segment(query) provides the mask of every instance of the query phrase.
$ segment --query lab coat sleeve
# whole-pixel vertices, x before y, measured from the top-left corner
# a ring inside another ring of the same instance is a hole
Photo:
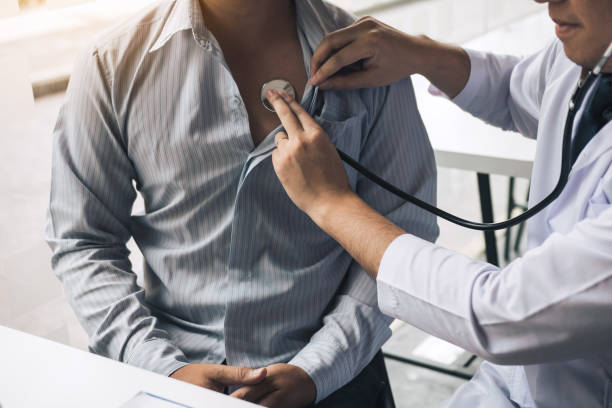
[[[452,100],[461,108],[488,123],[506,130],[517,131],[528,137],[535,138],[537,133],[541,105],[550,68],[559,54],[560,43],[555,41],[539,53],[523,59],[514,56],[500,55],[472,50],[466,50],[469,56],[471,65],[470,75],[466,87]]]
[[[71,80],[64,105],[60,112],[53,139],[52,183],[46,233],[46,239],[53,252],[52,263],[54,271],[62,282],[69,301],[81,323],[89,335],[89,348],[92,352],[166,375],[187,364],[185,355],[171,343],[168,333],[156,328],[156,320],[144,303],[144,290],[138,286],[128,257],[129,253],[126,243],[130,237],[129,226],[132,207],[136,194],[132,184],[134,172],[126,151],[126,145],[116,122],[110,95],[110,82],[96,52],[91,50],[78,58]]]
[[[375,282],[358,263],[352,261],[344,281],[323,320],[323,326],[311,339],[309,344],[300,351],[290,363],[300,366],[311,376],[317,386],[317,401],[321,400],[353,379],[368,364],[390,335],[389,323],[393,320],[382,314],[378,307]],[[424,127],[418,112],[411,80],[407,79],[390,87],[364,92],[380,102],[372,115],[371,125],[363,133],[369,135],[362,140],[360,161],[377,174],[428,202],[436,203],[436,172],[434,156]],[[434,241],[439,235],[435,217],[415,207],[392,195],[381,192],[380,188],[364,178],[358,178],[355,189],[361,197],[378,211],[408,231],[427,240]]]
[[[382,260],[377,281],[379,305],[384,312],[477,354],[494,363],[518,365],[543,363],[555,360],[581,358],[589,354],[609,350],[612,333],[612,250],[612,205],[597,217],[583,220],[566,234],[554,233],[541,246],[530,251],[503,269],[480,261],[473,260],[410,235],[399,236],[387,249]]]

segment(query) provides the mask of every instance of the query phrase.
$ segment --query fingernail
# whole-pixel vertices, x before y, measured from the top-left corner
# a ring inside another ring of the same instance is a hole
[[[274,90],[270,89],[266,91],[266,97],[268,98],[272,98],[276,96]]]
[[[264,369],[262,368],[258,368],[260,369],[253,370],[250,372],[249,377],[253,379],[260,377]]]
[[[282,90],[279,92],[283,99],[288,102],[292,100],[291,96],[286,92],[286,91]]]
[[[316,74],[312,75],[312,76],[310,80],[310,82],[314,87],[318,81],[319,79],[317,74]]]

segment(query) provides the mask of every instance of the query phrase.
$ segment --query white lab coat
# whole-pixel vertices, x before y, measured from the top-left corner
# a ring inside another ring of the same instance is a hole
[[[612,407],[612,205],[612,121],[598,133],[581,153],[571,172],[569,182],[560,197],[528,223],[528,252],[503,269],[464,256],[409,235],[398,237],[385,252],[378,274],[378,301],[382,311],[488,359],[473,379],[458,390],[447,407]],[[582,70],[567,58],[558,40],[541,52],[524,60],[469,51],[472,64],[470,78],[465,88],[453,101],[463,109],[497,126],[518,131],[529,137],[537,137],[537,149],[531,184],[530,205],[538,202],[552,191],[558,180],[561,160],[561,145],[569,98]]]

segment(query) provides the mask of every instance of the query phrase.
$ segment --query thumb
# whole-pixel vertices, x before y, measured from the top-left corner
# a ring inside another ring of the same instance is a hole
[[[236,385],[253,385],[262,381],[267,375],[267,368],[253,369],[245,367],[227,366],[220,366],[213,375],[211,379],[219,383],[227,386]]]

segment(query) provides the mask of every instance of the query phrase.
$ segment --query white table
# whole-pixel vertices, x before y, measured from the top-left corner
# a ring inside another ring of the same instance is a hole
[[[38,407],[63,408],[117,408],[142,390],[195,408],[245,408],[258,406],[237,399],[105,358],[50,341],[0,326],[0,405],[4,408],[34,408]]]

